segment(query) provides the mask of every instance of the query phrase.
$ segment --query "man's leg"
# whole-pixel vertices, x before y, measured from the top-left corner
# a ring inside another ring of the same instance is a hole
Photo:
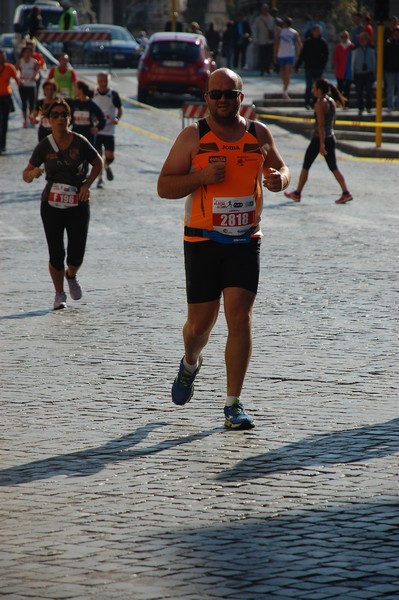
[[[256,297],[253,292],[240,288],[231,287],[224,289],[224,308],[228,331],[225,353],[227,384],[227,395],[238,397],[240,396],[251,355],[252,349],[252,308]]]
[[[217,300],[209,302],[188,304],[188,313],[186,322],[183,328],[183,334],[185,354],[185,359],[188,364],[193,365],[197,363],[200,354],[207,343],[212,329],[216,322],[218,316],[220,305],[220,300]]]
[[[254,427],[253,419],[246,413],[240,397],[252,350],[252,308],[255,298],[255,293],[245,289],[236,287],[224,288],[224,307],[228,330],[228,334],[225,352],[225,357],[227,380],[227,395],[224,409],[225,421],[225,426],[230,429],[245,430]]]
[[[183,405],[190,401],[194,392],[194,381],[202,363],[201,352],[207,343],[209,338],[210,333],[216,321],[218,315],[220,304],[220,299],[202,303],[192,303],[188,304],[188,314],[186,322],[183,328],[184,349],[185,354],[180,364],[179,371],[174,381],[172,388],[172,399],[175,404],[179,405]]]

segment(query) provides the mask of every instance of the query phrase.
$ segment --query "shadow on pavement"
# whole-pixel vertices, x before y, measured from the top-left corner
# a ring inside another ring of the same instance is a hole
[[[291,510],[267,516],[233,520],[218,525],[160,534],[160,553],[168,548],[174,573],[163,571],[153,575],[166,580],[190,565],[190,582],[174,597],[223,598],[238,600],[281,600],[291,598],[307,600],[337,598],[348,600],[359,598],[393,600],[398,598],[397,546],[399,527],[397,504],[394,499],[385,498],[380,502],[340,504],[337,497],[337,504],[326,508],[315,507],[308,510]]]
[[[41,191],[37,191],[25,193],[21,193],[19,190],[15,192],[6,192],[0,193],[0,205],[23,203],[28,202],[38,202],[41,195]]]
[[[399,451],[399,417],[383,423],[347,430],[324,434],[318,434],[281,447],[275,450],[247,458],[239,462],[232,468],[218,475],[216,479],[232,481],[252,479],[264,477],[269,475],[317,466],[359,462],[378,458],[393,454]]]
[[[23,313],[17,313],[8,315],[0,316],[0,321],[9,320],[14,320],[23,319],[31,317],[35,317],[44,316],[54,312],[53,309],[48,308],[50,309],[46,309],[31,311]]]
[[[160,452],[204,438],[219,432],[222,428],[215,428],[192,435],[166,440],[145,448],[129,450],[130,447],[136,445],[145,439],[153,430],[170,424],[166,422],[154,422],[141,427],[135,431],[119,438],[112,440],[98,447],[55,456],[0,470],[0,486],[16,485],[34,481],[46,479],[61,475],[73,477],[84,477],[100,472],[106,465],[124,460],[128,460]]]

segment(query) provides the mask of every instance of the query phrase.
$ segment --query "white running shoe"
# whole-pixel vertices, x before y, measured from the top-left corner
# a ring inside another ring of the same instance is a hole
[[[65,292],[56,292],[53,305],[54,310],[58,310],[67,308],[66,300],[66,296]]]

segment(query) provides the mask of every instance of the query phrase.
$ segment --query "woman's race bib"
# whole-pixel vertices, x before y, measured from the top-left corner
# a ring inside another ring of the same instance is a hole
[[[73,121],[75,125],[80,126],[88,126],[91,124],[90,119],[90,113],[89,111],[81,110],[75,110],[73,113]]]
[[[53,183],[50,190],[48,202],[53,207],[62,209],[66,208],[70,208],[78,205],[78,191],[76,187],[68,185],[61,183]]]
[[[213,229],[225,235],[233,236],[242,235],[254,225],[255,215],[255,200],[254,196],[243,196],[245,197],[221,198],[213,198]]]

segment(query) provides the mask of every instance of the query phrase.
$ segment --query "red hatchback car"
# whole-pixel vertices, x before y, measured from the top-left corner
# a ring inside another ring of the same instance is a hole
[[[137,73],[138,81],[138,88],[137,97],[139,102],[145,102],[152,93],[190,94],[202,98],[209,75],[217,68],[214,60],[207,46],[206,38],[202,35],[190,33],[170,32],[157,32],[150,37],[149,43],[140,60]]]

